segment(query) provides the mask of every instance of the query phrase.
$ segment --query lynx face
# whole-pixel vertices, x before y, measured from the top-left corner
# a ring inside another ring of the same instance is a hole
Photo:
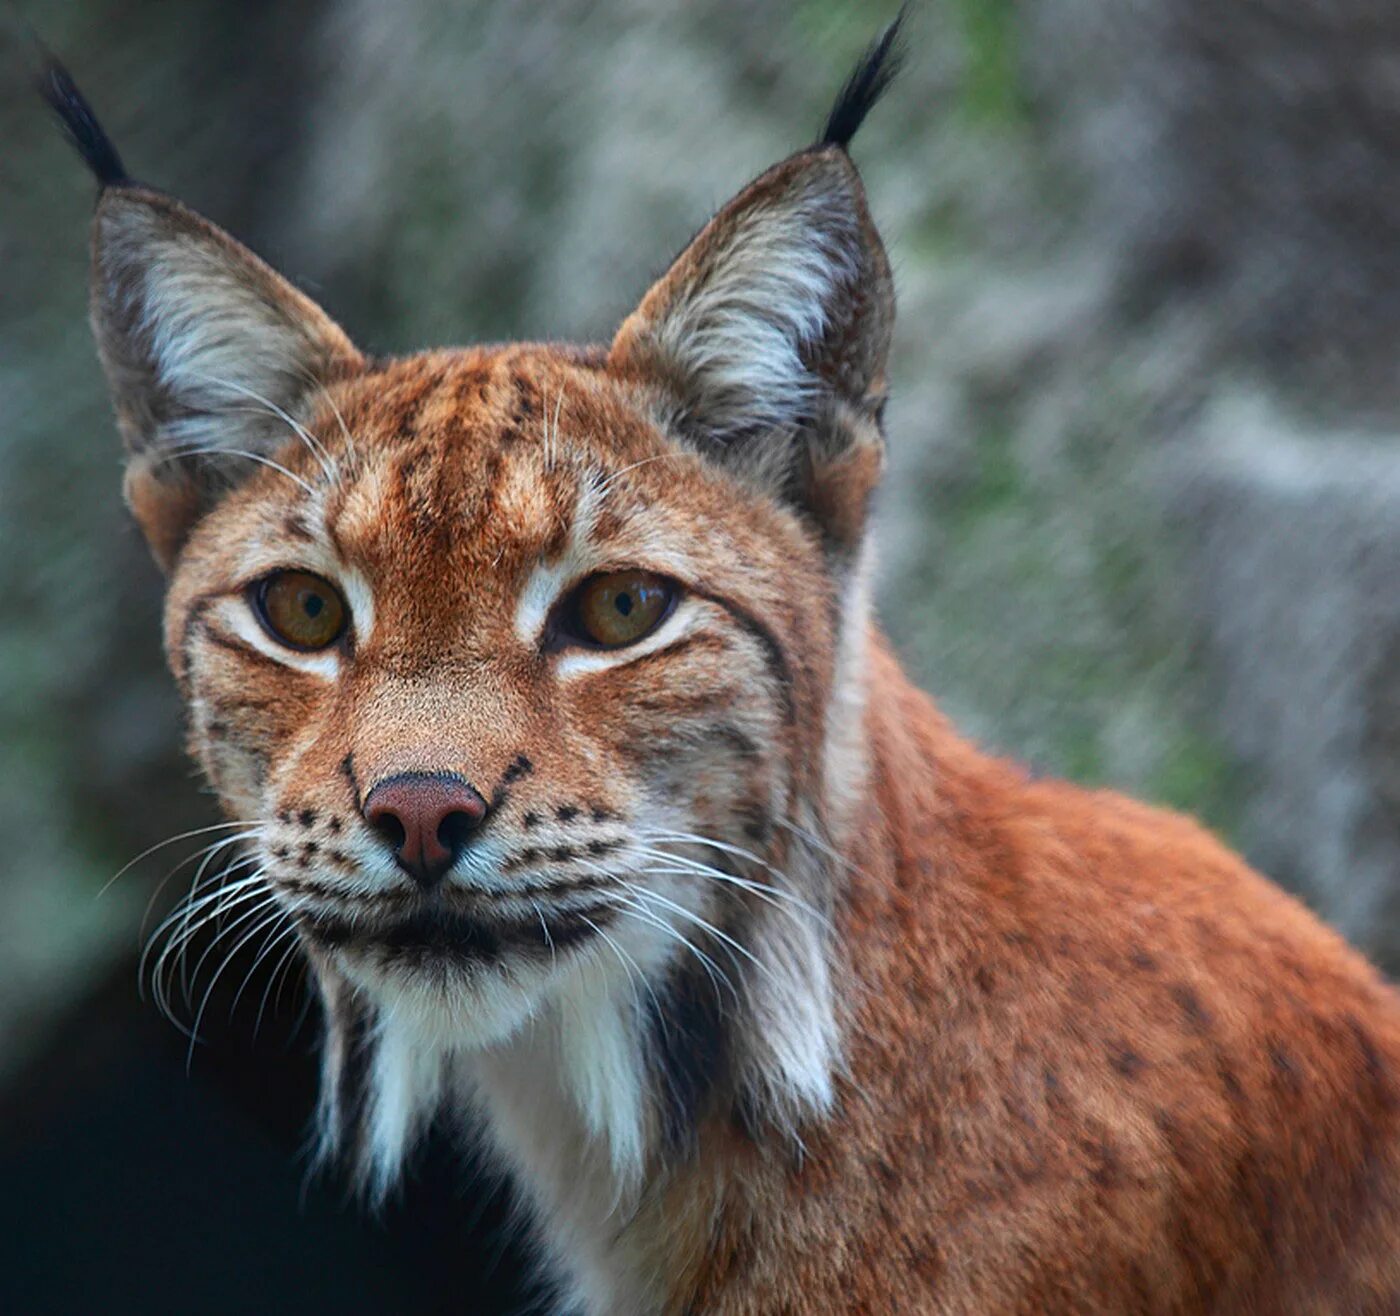
[[[324,1116],[329,1144],[355,1142],[368,1178],[383,1186],[463,1054],[542,1037],[537,1084],[562,1088],[619,1166],[638,1168],[659,1139],[682,1137],[715,1102],[788,1127],[829,1104],[837,1055],[829,937],[833,846],[863,783],[864,519],[884,453],[879,421],[893,308],[887,262],[841,137],[853,115],[843,111],[832,139],[768,170],[709,223],[603,349],[523,345],[369,361],[323,312],[222,232],[167,198],[128,183],[113,156],[89,149],[106,173],[95,229],[93,319],[129,452],[126,496],[169,576],[166,647],[189,708],[192,749],[255,853],[219,899],[250,931],[294,929],[315,970],[330,1022]],[[369,1096],[347,1092],[352,1057],[371,1053]]]
[[[599,359],[536,348],[416,357],[331,385],[293,439],[200,521],[176,563],[168,613],[169,649],[192,711],[192,746],[233,815],[258,823],[258,866],[321,963],[367,991],[422,1013],[463,1042],[506,1035],[590,961],[601,956],[634,972],[655,972],[678,939],[710,924],[723,930],[750,897],[742,872],[762,861],[797,792],[812,788],[797,727],[817,723],[832,653],[835,600],[821,546],[802,522],[668,437]]]

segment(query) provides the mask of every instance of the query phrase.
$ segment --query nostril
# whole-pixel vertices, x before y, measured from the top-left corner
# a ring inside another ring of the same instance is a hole
[[[372,827],[383,837],[396,852],[403,848],[407,837],[406,830],[400,818],[392,812],[387,810],[376,811],[367,819]]]
[[[484,820],[490,806],[470,784],[454,774],[403,773],[380,782],[368,793],[361,808],[366,821],[390,846],[400,867],[427,889],[437,884],[451,869],[457,857]]]
[[[455,852],[461,849],[480,826],[484,816],[484,812],[469,812],[462,809],[448,813],[442,820],[437,830],[437,838],[440,845],[450,852]]]

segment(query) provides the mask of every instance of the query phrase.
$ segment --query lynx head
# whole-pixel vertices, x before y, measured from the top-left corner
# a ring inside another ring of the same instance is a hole
[[[326,1137],[353,1144],[369,1178],[384,1182],[464,1055],[492,1055],[528,1033],[552,1047],[557,1082],[619,1166],[637,1165],[718,1108],[790,1126],[829,1103],[836,1053],[827,914],[839,880],[828,855],[862,786],[860,661],[868,625],[861,562],[867,508],[882,461],[881,415],[893,304],[888,264],[845,144],[888,76],[889,32],[848,85],[820,142],[761,174],[704,227],[603,348],[526,344],[375,359],[362,354],[328,315],[226,234],[166,196],[131,182],[61,71],[48,91],[104,182],[94,221],[92,319],[128,454],[125,495],[169,581],[164,638],[187,707],[190,746],[230,817],[248,824],[252,859],[230,891],[231,909],[296,929],[328,1005]]]

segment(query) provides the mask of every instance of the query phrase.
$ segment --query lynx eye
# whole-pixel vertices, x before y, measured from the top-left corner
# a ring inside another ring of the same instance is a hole
[[[309,572],[289,570],[271,574],[254,587],[253,600],[259,620],[275,639],[291,648],[302,650],[323,649],[335,642],[344,631],[347,609],[339,592],[326,580]]]
[[[596,647],[619,648],[638,642],[653,631],[668,615],[678,591],[674,582],[651,572],[633,569],[596,575],[584,581],[574,593],[566,610],[566,628],[573,633],[570,638]]]

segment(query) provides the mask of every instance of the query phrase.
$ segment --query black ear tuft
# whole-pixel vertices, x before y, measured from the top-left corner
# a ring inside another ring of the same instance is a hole
[[[91,107],[78,89],[66,68],[52,56],[46,55],[44,64],[37,78],[38,92],[58,117],[68,136],[103,188],[127,184],[131,181],[113,144],[97,120]]]
[[[898,41],[900,30],[908,9],[907,2],[882,34],[865,52],[842,88],[825,124],[817,146],[834,145],[846,149],[870,110],[887,89],[899,70],[903,57],[903,50]]]

